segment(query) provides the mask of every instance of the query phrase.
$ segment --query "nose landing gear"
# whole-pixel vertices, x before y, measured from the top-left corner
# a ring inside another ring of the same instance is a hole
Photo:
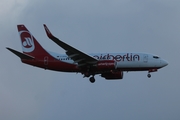
[[[155,67],[154,69],[150,69],[148,72],[147,77],[150,78],[151,78],[151,76],[150,72],[157,72],[157,69]]]
[[[151,78],[151,74],[149,72],[147,75],[148,78]]]

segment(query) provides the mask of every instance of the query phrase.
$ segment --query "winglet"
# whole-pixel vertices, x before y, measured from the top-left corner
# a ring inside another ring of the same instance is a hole
[[[44,23],[44,28],[48,37],[51,39],[54,38],[54,37],[46,25]]]

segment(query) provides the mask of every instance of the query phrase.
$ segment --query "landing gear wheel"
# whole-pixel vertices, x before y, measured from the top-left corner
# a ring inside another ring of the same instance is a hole
[[[95,78],[94,77],[90,77],[90,79],[89,79],[91,83],[94,83],[95,82]]]
[[[148,74],[147,77],[150,78],[151,76],[151,74]]]

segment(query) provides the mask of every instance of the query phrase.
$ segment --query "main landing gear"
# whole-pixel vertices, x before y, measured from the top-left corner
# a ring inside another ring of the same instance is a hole
[[[84,74],[84,77],[90,77],[89,80],[91,83],[94,83],[95,82],[95,79],[94,76],[95,74],[93,74],[89,72],[82,73]],[[91,76],[91,77],[90,76]]]
[[[93,76],[89,78],[89,81],[92,83],[96,82],[95,81],[95,80],[94,76]]]

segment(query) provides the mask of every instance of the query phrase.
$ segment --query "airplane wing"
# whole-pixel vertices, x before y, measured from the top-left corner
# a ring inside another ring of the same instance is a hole
[[[92,65],[96,64],[98,60],[84,53],[69,45],[60,40],[54,36],[52,34],[49,30],[45,24],[44,25],[44,26],[47,36],[53,41],[65,50],[66,50],[66,54],[75,62],[73,63],[78,63],[78,66],[81,67],[85,66]]]

